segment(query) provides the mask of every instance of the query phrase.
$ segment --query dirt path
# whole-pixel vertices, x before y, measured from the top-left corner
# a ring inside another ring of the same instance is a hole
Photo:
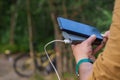
[[[19,76],[14,72],[14,69],[13,69],[13,60],[15,58],[15,56],[10,57],[8,60],[4,55],[0,55],[0,80],[35,80],[35,79],[33,79],[33,78],[29,79],[29,78],[24,78]],[[58,80],[57,77],[55,73],[51,73],[50,75],[47,75],[47,76],[42,76],[42,78],[44,78],[44,79],[39,78],[40,80],[53,80],[54,79],[54,80]],[[69,79],[67,78],[63,80],[74,80],[73,77],[71,78],[69,77]],[[37,78],[39,77],[39,74]],[[36,80],[38,80],[38,79],[36,79]]]
[[[8,60],[4,55],[0,55],[0,80],[31,80],[27,78],[23,78],[17,75],[14,71],[12,65],[13,67],[13,61],[14,57],[10,57]]]

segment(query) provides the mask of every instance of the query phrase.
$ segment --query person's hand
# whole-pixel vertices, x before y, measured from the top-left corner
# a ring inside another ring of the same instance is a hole
[[[104,37],[103,42],[93,50],[92,45],[93,42],[95,41],[96,37],[97,36],[93,35],[86,40],[81,43],[76,45],[72,45],[73,54],[76,60],[77,63],[80,59],[85,58],[92,58],[90,59],[95,60],[95,57],[93,55],[99,51],[100,49],[104,47],[105,43],[106,43],[108,38],[109,38],[110,32],[108,31],[106,31],[103,37]]]
[[[103,40],[101,44],[96,47],[93,51],[93,56],[95,54],[104,47],[110,35],[110,31],[106,31],[103,35]]]
[[[92,43],[95,41],[96,37],[97,36],[93,35],[91,36],[87,39],[81,43],[80,44],[72,45],[73,54],[76,60],[77,63],[80,59],[86,58],[89,58],[93,52],[92,47]]]

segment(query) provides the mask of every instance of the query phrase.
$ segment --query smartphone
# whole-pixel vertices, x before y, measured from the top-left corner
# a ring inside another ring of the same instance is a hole
[[[75,21],[61,17],[58,17],[57,19],[60,30],[61,29],[63,37],[66,39],[66,38],[71,40],[71,41],[75,43],[78,42],[76,43],[81,42],[85,40],[89,37],[94,34],[96,35],[96,39],[94,43],[94,44],[99,45],[103,39],[103,37],[99,31],[98,32],[97,28],[94,27],[86,24]]]

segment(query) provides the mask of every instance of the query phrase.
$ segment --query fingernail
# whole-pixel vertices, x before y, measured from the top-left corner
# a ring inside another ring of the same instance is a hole
[[[96,35],[94,34],[92,34],[91,37],[96,37]]]

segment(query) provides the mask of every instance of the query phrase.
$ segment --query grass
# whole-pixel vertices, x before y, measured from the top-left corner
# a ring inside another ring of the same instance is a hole
[[[33,75],[30,80],[45,80],[42,76],[36,73],[36,74]]]
[[[30,80],[58,80],[58,79],[55,73],[50,73],[52,74],[46,75],[35,74]],[[70,73],[72,74],[68,73],[64,73],[61,78],[61,80],[78,80],[76,76],[77,75]]]

